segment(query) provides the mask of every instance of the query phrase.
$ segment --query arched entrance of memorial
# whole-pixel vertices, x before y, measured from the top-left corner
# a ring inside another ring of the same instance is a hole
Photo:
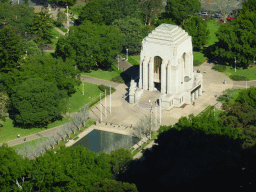
[[[154,59],[154,87],[159,91],[161,91],[161,72],[162,58],[158,56],[155,56]]]

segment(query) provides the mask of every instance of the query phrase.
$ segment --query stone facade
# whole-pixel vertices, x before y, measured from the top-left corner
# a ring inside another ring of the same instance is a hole
[[[184,103],[189,104],[195,100],[198,96],[202,95],[203,81],[202,74],[193,72],[193,50],[191,36],[181,28],[175,25],[167,24],[161,24],[145,38],[143,39],[140,57],[140,71],[139,88],[143,90],[147,90],[151,91],[158,90],[161,92],[161,96],[162,106],[169,109],[175,106],[182,106]]]

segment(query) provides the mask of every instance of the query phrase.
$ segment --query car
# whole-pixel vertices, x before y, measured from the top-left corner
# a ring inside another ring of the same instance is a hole
[[[233,17],[229,16],[225,18],[230,21],[234,19]]]
[[[221,18],[222,16],[222,14],[217,12],[211,15],[213,16],[211,17],[216,18]]]
[[[203,12],[202,11],[201,16],[208,16],[209,15],[208,12]]]

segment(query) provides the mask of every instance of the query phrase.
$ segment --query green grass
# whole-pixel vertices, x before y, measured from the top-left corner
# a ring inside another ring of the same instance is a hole
[[[95,124],[96,121],[92,120],[88,120],[85,124],[85,127],[90,127],[90,126]]]
[[[31,141],[28,141],[18,145],[13,146],[11,147],[15,150],[19,148],[21,149],[22,148],[27,145],[34,145],[35,146],[37,144],[42,143],[49,138],[45,137],[40,137],[42,138],[35,139]]]
[[[75,88],[77,89],[77,92],[72,95],[69,99],[70,105],[70,110],[71,111],[67,110],[68,114],[69,112],[71,113],[77,111],[86,104],[90,103],[94,101],[100,97],[100,93],[102,93],[96,84],[92,84],[84,82],[84,95],[82,95],[82,88],[83,86],[82,83],[79,87]],[[103,96],[105,94],[102,94],[102,98]],[[90,97],[92,98],[89,98]]]
[[[195,52],[194,50],[193,55],[193,60],[195,61],[199,61],[200,64],[206,62],[206,58],[202,52]]]
[[[53,36],[51,40],[52,43],[50,44],[53,45],[55,51],[56,48],[56,45],[58,41],[58,39],[62,36],[54,27],[52,30]],[[57,37],[59,38],[56,38]]]
[[[214,43],[218,41],[218,39],[215,34],[218,30],[220,26],[219,23],[218,25],[216,20],[212,20],[210,19],[208,20],[207,21],[207,28],[208,28],[210,32],[209,37],[209,39],[206,45],[206,46],[210,46],[214,44]]]
[[[62,120],[58,120],[54,122],[49,124],[47,128],[35,128],[25,129],[17,127],[14,127],[13,122],[13,120],[7,118],[5,122],[3,122],[3,127],[0,128],[1,129],[0,134],[0,142],[3,143],[12,140],[17,139],[17,135],[20,134],[21,138],[22,137],[40,132],[57,126],[64,124],[68,122],[68,118],[63,118]]]
[[[128,62],[132,64],[133,65],[140,65],[140,53],[139,55],[135,55],[129,56],[128,54]],[[121,58],[125,58],[126,60],[126,55],[125,54],[121,54]]]
[[[227,68],[227,70],[222,73],[226,74],[227,76],[234,75],[238,75],[246,77],[250,80],[256,80],[256,67],[254,66],[255,67],[250,67],[247,69],[240,68],[236,68],[236,73],[234,68],[230,66],[226,66]]]
[[[111,81],[111,79],[119,75],[116,71],[111,71],[95,70],[91,70],[91,72],[89,73],[81,73],[81,75],[83,75],[87,76],[101,79]]]

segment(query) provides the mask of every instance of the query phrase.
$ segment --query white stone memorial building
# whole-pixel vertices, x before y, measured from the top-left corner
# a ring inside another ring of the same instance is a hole
[[[140,77],[137,91],[131,91],[130,98],[133,102],[138,101],[145,91],[148,92],[156,92],[157,89],[161,93],[158,102],[162,100],[162,107],[169,109],[173,107],[179,107],[185,104],[190,104],[202,94],[203,82],[203,77],[201,73],[197,73],[193,71],[193,56],[192,37],[179,26],[168,24],[161,24],[146,37],[142,40],[142,47],[140,57]]]

